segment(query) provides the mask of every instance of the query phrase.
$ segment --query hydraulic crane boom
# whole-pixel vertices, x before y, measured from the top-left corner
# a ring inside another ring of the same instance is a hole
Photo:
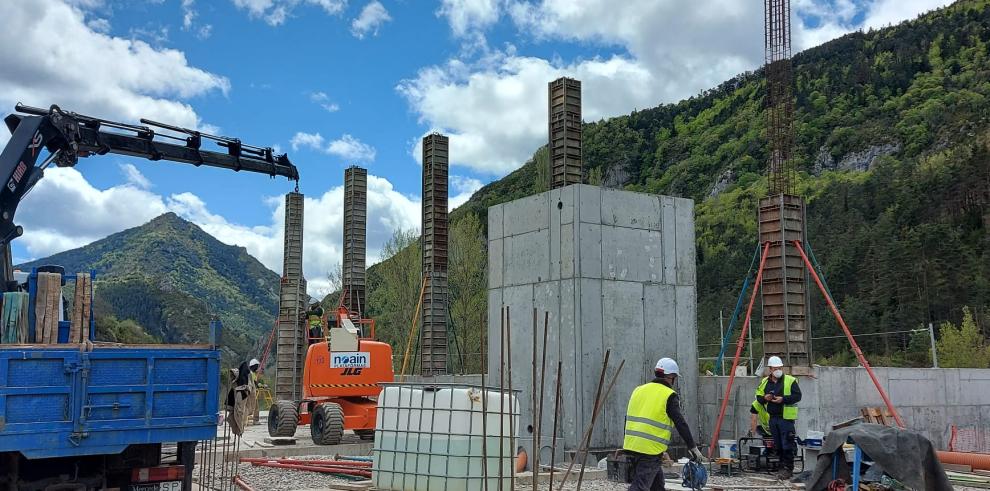
[[[285,154],[275,155],[272,148],[246,145],[238,139],[219,136],[142,119],[143,126],[121,123],[65,111],[54,105],[47,110],[18,104],[15,109],[19,114],[10,114],[3,120],[13,135],[0,155],[0,246],[4,257],[0,275],[0,291],[14,291],[10,242],[23,234],[23,229],[14,223],[14,216],[18,205],[25,195],[41,178],[45,169],[53,162],[60,167],[73,167],[79,158],[110,153],[160,160],[246,171],[285,177],[298,183],[298,171]],[[227,151],[201,150],[203,140],[211,140]],[[50,153],[42,163],[37,163],[43,148]],[[182,135],[157,132],[153,127]]]

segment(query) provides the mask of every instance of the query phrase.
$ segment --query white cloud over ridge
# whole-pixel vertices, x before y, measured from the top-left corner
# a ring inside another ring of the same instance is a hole
[[[581,2],[562,0],[444,0],[437,14],[447,20],[453,35],[469,46],[465,51],[442,64],[422,68],[415,76],[396,85],[424,126],[451,134],[451,162],[490,175],[501,175],[520,166],[538,146],[546,143],[546,83],[560,76],[570,76],[583,81],[583,119],[591,121],[686,98],[740,73],[760,67],[763,56],[763,6],[735,0],[696,0],[687,9],[683,2],[647,0],[585,0]],[[832,0],[795,0],[794,42],[797,52],[856,29],[884,26],[950,3],[946,0]],[[508,19],[526,41],[537,43],[550,41],[606,47],[615,53],[596,57],[565,60],[522,55],[511,44],[497,51],[470,49],[484,43],[485,32],[502,19]]]
[[[44,107],[56,103],[65,109],[107,118],[136,122],[143,117],[191,128],[205,127],[198,114],[184,99],[215,93],[225,94],[231,88],[228,79],[190,65],[183,52],[172,49],[156,48],[142,41],[106,35],[109,24],[96,19],[87,20],[87,14],[78,8],[58,0],[0,1],[0,16],[6,24],[0,33],[0,116],[11,111],[15,102]],[[0,145],[8,138],[7,131],[0,131]]]
[[[139,185],[145,177],[131,165],[128,181],[137,181],[102,189],[94,186],[75,168],[51,168],[23,202],[16,219],[25,228],[25,234],[15,242],[26,247],[29,257],[38,258],[82,246],[114,233],[143,224],[164,213],[171,211],[192,222],[224,243],[241,246],[270,269],[281,273],[284,219],[284,199],[280,196],[260,199],[270,218],[266,225],[250,226],[239,224],[211,211],[205,201],[193,193],[185,192],[162,196]],[[327,273],[341,261],[343,185],[339,185],[305,198],[304,269],[311,295],[324,295],[329,287]],[[379,261],[382,246],[396,229],[420,229],[420,198],[399,193],[387,179],[368,175],[368,264]]]

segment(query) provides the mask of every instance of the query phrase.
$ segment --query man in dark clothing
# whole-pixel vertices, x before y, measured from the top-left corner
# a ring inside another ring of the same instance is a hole
[[[781,468],[777,477],[783,479],[790,479],[793,473],[795,445],[795,424],[798,414],[797,404],[801,399],[800,389],[795,378],[789,375],[784,374],[782,360],[776,356],[770,356],[767,365],[771,373],[764,378],[756,391],[756,402],[764,406],[769,416],[769,424],[775,447],[781,462]]]
[[[671,431],[675,428],[689,449],[689,454],[692,460],[700,461],[703,457],[692,436],[689,427],[680,410],[678,397],[673,387],[679,372],[676,362],[669,358],[661,358],[655,367],[655,378],[650,382],[636,388],[631,396],[627,411],[623,449],[630,460],[633,478],[629,491],[661,491],[665,490],[662,468],[662,454],[670,445]]]

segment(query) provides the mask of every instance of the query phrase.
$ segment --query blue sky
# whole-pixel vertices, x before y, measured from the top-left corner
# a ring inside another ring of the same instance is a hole
[[[419,228],[420,169],[417,143],[424,134],[437,129],[451,135],[451,195],[458,204],[479,187],[519,167],[546,138],[546,82],[565,74],[585,82],[585,120],[594,120],[685,98],[740,72],[758,67],[762,60],[762,9],[759,2],[736,0],[579,0],[212,0],[8,0],[0,3],[0,18],[8,19],[0,42],[0,115],[11,110],[15,101],[44,106],[56,103],[67,109],[132,122],[142,117],[213,131],[286,152],[301,171],[301,191],[307,195],[306,272],[315,293],[326,286],[325,273],[340,261],[340,200],[343,169],[352,164],[366,166],[370,175],[369,259],[377,261],[379,247],[395,228]],[[109,156],[85,159],[75,168],[49,171],[16,216],[27,232],[13,247],[17,259],[35,258],[79,246],[172,210],[226,242],[242,245],[272,269],[279,270],[281,250],[281,195],[293,188],[287,181],[258,176]],[[943,0],[795,0],[794,43],[798,51],[855,29],[881,27],[948,3]]]

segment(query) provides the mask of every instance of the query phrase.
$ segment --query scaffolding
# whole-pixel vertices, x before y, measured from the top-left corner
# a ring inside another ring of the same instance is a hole
[[[423,175],[422,228],[422,275],[426,278],[422,301],[422,315],[420,335],[420,348],[421,374],[428,376],[448,373],[447,361],[448,353],[447,321],[448,271],[448,187],[449,138],[434,132],[423,139],[422,149]]]
[[[297,401],[301,398],[302,375],[302,365],[306,347],[304,326],[302,316],[306,309],[306,282],[302,273],[303,255],[303,229],[304,195],[292,191],[285,196],[285,219],[283,271],[280,284],[279,309],[277,321],[275,391],[275,400]]]
[[[548,83],[549,147],[549,153],[551,184],[551,190],[573,184],[583,183],[582,144],[581,94],[581,81],[564,77]]]
[[[343,295],[342,304],[359,320],[365,309],[366,289],[366,237],[367,215],[367,169],[355,166],[345,169],[344,176],[343,243],[342,280]]]

